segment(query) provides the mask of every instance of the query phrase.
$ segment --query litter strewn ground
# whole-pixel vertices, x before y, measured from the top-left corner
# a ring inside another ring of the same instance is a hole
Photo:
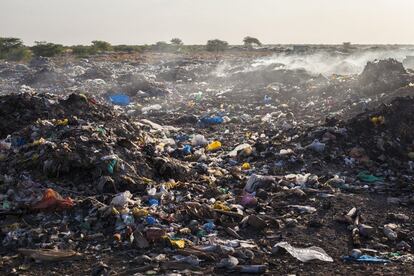
[[[214,55],[153,55],[117,60],[110,56],[79,60],[41,59],[27,65],[2,63],[0,67],[1,88],[0,109],[0,269],[6,273],[19,275],[64,274],[116,275],[227,274],[315,274],[319,275],[380,273],[413,275],[414,249],[413,205],[414,201],[414,133],[413,129],[414,93],[414,75],[397,60],[389,59],[369,62],[360,74],[322,74],[262,61],[264,56],[230,53],[219,59]]]

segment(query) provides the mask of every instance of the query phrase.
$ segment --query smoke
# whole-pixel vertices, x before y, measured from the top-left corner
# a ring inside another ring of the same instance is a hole
[[[337,74],[345,75],[350,74],[358,74],[362,72],[367,62],[375,60],[393,58],[401,62],[408,56],[414,55],[414,49],[402,49],[398,50],[381,50],[361,51],[347,55],[340,53],[319,52],[310,54],[278,54],[268,57],[256,59],[250,66],[258,69],[264,66],[269,66],[273,64],[284,64],[281,68],[288,69],[304,69],[313,74],[322,74],[326,76]]]
[[[223,62],[218,65],[213,73],[217,77],[225,77],[229,75],[241,72],[247,72],[275,69],[287,69],[291,70],[300,69],[304,69],[308,72],[315,75],[321,74],[327,76],[334,74],[344,75],[355,74],[360,74],[369,61],[384,59],[393,58],[401,62],[408,56],[414,56],[414,48],[400,48],[398,49],[386,50],[382,49],[380,50],[372,49],[366,50],[360,49],[351,54],[347,54],[337,51],[318,50],[313,53],[303,53],[299,54],[285,53],[276,54],[271,56],[258,58],[251,61],[244,61],[244,64]]]

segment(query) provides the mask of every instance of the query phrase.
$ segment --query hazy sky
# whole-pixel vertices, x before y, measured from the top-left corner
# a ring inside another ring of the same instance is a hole
[[[48,41],[66,44],[89,44],[92,39],[106,40],[114,44],[151,44],[157,41],[168,41],[173,37],[179,37],[187,44],[205,44],[208,39],[217,38],[226,40],[232,44],[241,44],[242,37],[249,35],[257,37],[264,43],[341,43],[346,40],[355,43],[414,44],[414,0],[111,0],[0,0],[0,36],[12,36],[22,38],[26,44],[31,44],[36,40]]]

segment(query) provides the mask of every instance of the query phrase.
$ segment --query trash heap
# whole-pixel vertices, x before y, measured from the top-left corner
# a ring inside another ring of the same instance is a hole
[[[366,93],[370,95],[377,94],[383,92],[390,92],[401,87],[403,87],[409,83],[409,76],[402,63],[392,58],[384,60],[376,60],[372,62],[368,62],[363,71],[360,75],[358,79],[358,84],[362,89]]]
[[[312,272],[324,275],[386,271],[411,273],[414,260],[413,218],[414,190],[414,137],[412,117],[413,98],[395,98],[384,104],[379,93],[370,98],[360,96],[356,101],[355,76],[334,76],[329,78],[283,69],[280,73],[268,68],[261,79],[254,78],[261,72],[235,72],[245,78],[219,84],[220,77],[212,77],[210,67],[196,74],[192,70],[200,64],[211,66],[214,61],[185,61],[168,64],[174,67],[159,71],[177,82],[170,92],[171,83],[156,82],[128,73],[124,76],[127,81],[116,90],[108,89],[103,93],[59,93],[55,95],[33,92],[13,93],[0,97],[0,237],[0,267],[9,273],[35,275],[48,269],[52,272],[69,274],[80,269],[91,275],[132,274],[243,274],[304,274]],[[88,72],[93,76],[111,80],[102,69]],[[175,80],[180,74],[206,81]],[[358,78],[366,78],[372,64]],[[254,93],[242,88],[247,81]],[[393,88],[393,93],[407,84],[401,83]]]
[[[414,131],[412,127],[414,120],[412,114],[414,107],[414,98],[396,98],[389,104],[384,104],[376,109],[368,111],[355,117],[347,123],[350,138],[358,145],[362,147],[370,159],[384,163],[391,163],[395,165],[401,165],[409,160],[413,160],[414,154]]]

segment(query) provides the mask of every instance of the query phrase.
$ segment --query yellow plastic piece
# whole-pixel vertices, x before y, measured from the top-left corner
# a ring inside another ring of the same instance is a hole
[[[184,249],[185,247],[185,241],[183,240],[170,240],[172,239],[169,240],[172,246],[179,249]]]
[[[214,151],[220,149],[222,145],[220,141],[213,141],[212,143],[208,144],[206,150],[209,151]]]
[[[148,215],[149,214],[148,210],[136,207],[134,208],[133,208],[132,212],[135,218],[136,217],[144,217]]]
[[[57,126],[67,126],[69,121],[68,120],[66,117],[65,119],[61,120],[57,120],[56,123]]]
[[[223,203],[219,201],[216,201],[214,204],[213,208],[217,210],[230,211],[230,208]]]
[[[252,168],[251,167],[250,164],[246,162],[247,163],[243,163],[242,165],[242,169],[244,170],[248,170]]]
[[[370,119],[372,123],[376,126],[379,125],[384,124],[385,120],[384,116],[375,116]]]
[[[115,215],[119,215],[120,213],[117,209],[113,207],[111,210],[112,214]]]
[[[43,138],[39,138],[41,139],[36,140],[31,144],[34,146],[41,145],[45,143],[47,141]]]

